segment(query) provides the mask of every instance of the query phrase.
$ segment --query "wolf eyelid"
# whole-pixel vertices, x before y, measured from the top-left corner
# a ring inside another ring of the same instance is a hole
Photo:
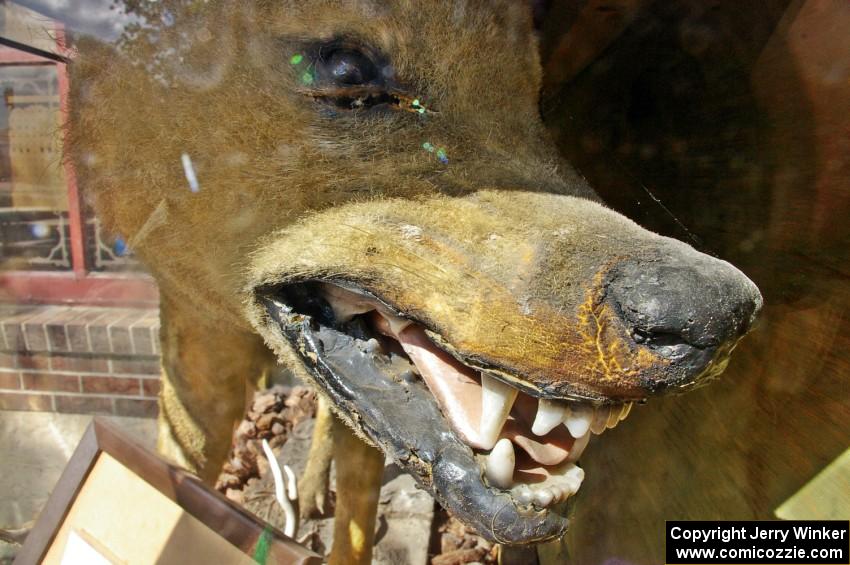
[[[309,60],[309,81],[302,80],[302,86],[298,91],[318,102],[334,106],[338,109],[348,111],[366,110],[377,106],[419,114],[431,114],[436,113],[430,108],[425,108],[416,95],[409,92],[394,80],[394,73],[386,71],[393,68],[386,57],[371,49],[362,47],[351,41],[338,39],[312,48],[313,55]]]

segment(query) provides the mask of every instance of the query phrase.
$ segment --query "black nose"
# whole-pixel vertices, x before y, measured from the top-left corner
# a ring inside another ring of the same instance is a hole
[[[608,297],[618,310],[625,326],[635,342],[646,346],[685,369],[684,375],[693,378],[699,376],[718,352],[727,353],[751,327],[762,304],[762,298],[756,286],[742,273],[728,263],[694,252],[689,249],[687,253],[676,254],[648,262],[623,262],[612,271],[608,289]]]

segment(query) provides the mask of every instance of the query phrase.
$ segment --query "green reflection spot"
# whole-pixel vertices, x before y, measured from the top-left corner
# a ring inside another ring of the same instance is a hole
[[[313,74],[309,71],[305,71],[301,76],[301,81],[306,85],[312,84],[314,80]]]
[[[429,152],[433,152],[435,148],[434,147],[430,142],[424,142],[422,145],[423,149],[424,149]]]
[[[294,54],[290,59],[290,64],[295,65],[296,65],[300,64],[303,60],[303,55],[301,54]]]
[[[258,539],[253,556],[253,560],[260,565],[264,565],[267,563],[268,559],[271,542],[271,530],[270,526],[266,526]]]

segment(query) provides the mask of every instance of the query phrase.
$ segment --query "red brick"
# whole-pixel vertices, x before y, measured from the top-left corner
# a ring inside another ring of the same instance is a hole
[[[111,350],[108,333],[108,324],[114,320],[114,314],[110,313],[100,317],[94,322],[88,325],[88,332],[90,340],[91,350],[94,353],[110,354]]]
[[[43,311],[28,319],[22,324],[26,339],[27,350],[34,352],[39,351],[45,352],[50,350],[48,343],[46,328],[45,325],[54,314],[56,309],[52,308],[48,308]]]
[[[158,396],[161,389],[161,383],[159,379],[145,378],[141,380],[142,390],[144,395],[154,397]]]
[[[112,353],[126,355],[133,354],[132,341],[130,335],[130,331],[128,327],[121,325],[115,325],[108,328],[110,336],[110,345]]]
[[[78,375],[67,375],[47,373],[22,373],[24,388],[28,390],[50,391],[73,392],[80,392],[80,380]]]
[[[115,414],[124,416],[147,417],[153,418],[157,416],[158,412],[158,404],[156,400],[150,399],[135,399],[115,398]]]
[[[112,359],[111,361],[112,373],[159,375],[161,370],[159,360],[150,358],[146,359],[123,358],[119,359]]]
[[[48,411],[52,411],[52,397],[47,395],[12,393],[0,393],[0,410]]]
[[[108,359],[104,358],[88,356],[53,355],[50,360],[52,370],[57,371],[70,371],[92,373],[105,373],[109,372],[109,366]]]
[[[157,351],[155,343],[158,339],[158,335],[153,329],[158,326],[158,319],[147,317],[135,323],[131,329],[131,333],[134,351],[137,355],[156,355]]]
[[[5,372],[0,372],[0,389],[7,389],[18,390],[21,388],[20,375],[18,372],[7,372],[3,371]]]
[[[18,355],[17,363],[19,368],[33,370],[49,370],[50,366],[50,358],[49,354],[34,354],[22,353]]]
[[[88,331],[89,325],[94,325],[99,318],[106,318],[109,311],[102,309],[91,309],[83,311],[73,320],[66,324],[66,329],[70,347],[73,352],[88,353],[92,351],[89,341]]]
[[[23,335],[23,331],[21,326],[16,324],[4,324],[3,327],[5,340],[9,351],[25,351],[26,349],[25,341]]]
[[[87,326],[83,324],[77,324],[73,325],[69,324],[66,328],[67,335],[71,352],[87,353],[91,351],[88,341]]]
[[[139,378],[125,378],[109,376],[101,377],[92,377],[86,376],[82,378],[82,391],[86,393],[135,395],[141,395],[140,388]]]
[[[100,414],[113,414],[112,399],[105,397],[81,396],[67,396],[57,395],[55,398],[56,411],[67,413]]]
[[[0,352],[0,368],[17,368],[17,355],[13,353]]]
[[[41,312],[37,307],[29,307],[21,310],[13,315],[5,317],[2,321],[6,345],[9,351],[26,351],[27,348],[23,333],[23,323],[28,320],[37,316]]]
[[[66,308],[55,313],[45,322],[45,326],[48,338],[49,346],[51,351],[70,351],[70,347],[66,332],[65,324],[73,319],[77,314],[77,310],[73,308]]]
[[[45,327],[48,338],[50,351],[68,351],[70,350],[64,325],[46,325]]]
[[[123,310],[124,314],[109,326],[110,340],[113,353],[120,354],[133,354],[134,352],[130,329],[133,324],[147,315],[147,310]]]

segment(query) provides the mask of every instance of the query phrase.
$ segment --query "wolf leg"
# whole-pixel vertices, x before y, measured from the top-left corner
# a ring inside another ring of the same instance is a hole
[[[384,464],[384,456],[379,450],[367,444],[360,438],[344,423],[334,417],[334,458],[336,462],[336,480],[337,494],[334,527],[334,539],[329,564],[334,565],[354,565],[371,563],[372,548],[374,541],[375,523]]]
[[[311,444],[306,466],[299,485],[299,499],[302,519],[312,515],[324,513],[328,487],[330,469],[334,451],[333,430],[333,424],[334,418],[328,402],[323,395],[319,395],[316,418]]]

